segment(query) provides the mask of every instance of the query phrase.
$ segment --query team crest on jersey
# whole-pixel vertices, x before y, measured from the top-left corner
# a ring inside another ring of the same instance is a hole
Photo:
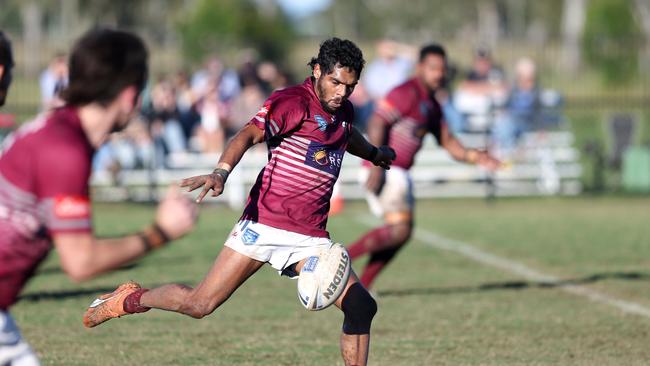
[[[315,121],[316,121],[318,125],[318,129],[321,131],[325,131],[327,128],[327,122],[325,118],[319,115],[315,115]]]

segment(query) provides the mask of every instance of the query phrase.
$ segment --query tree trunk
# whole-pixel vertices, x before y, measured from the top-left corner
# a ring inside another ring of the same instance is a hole
[[[35,76],[39,71],[41,63],[41,51],[42,29],[41,18],[42,20],[42,13],[41,8],[37,1],[30,1],[22,4],[21,9],[21,14],[23,26],[24,53],[23,58],[25,74],[28,76]]]
[[[643,33],[644,37],[640,45],[639,60],[641,65],[640,70],[644,75],[650,75],[650,4],[645,0],[634,0],[634,3],[636,11],[634,12]]]
[[[491,49],[495,48],[499,39],[499,16],[496,2],[492,0],[479,0],[477,4],[478,26],[479,40],[481,44],[487,46]]]
[[[581,63],[581,50],[580,39],[582,35],[585,23],[587,0],[564,0],[562,19],[562,65],[566,72],[573,75],[580,69]]]

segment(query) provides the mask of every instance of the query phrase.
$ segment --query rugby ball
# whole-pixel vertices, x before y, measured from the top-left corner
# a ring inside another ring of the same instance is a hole
[[[298,296],[301,303],[306,309],[312,311],[321,310],[326,308],[334,303],[342,293],[347,283],[351,269],[350,259],[346,250],[341,244],[333,243],[327,248],[321,250],[319,254],[307,258],[302,268],[297,282]]]

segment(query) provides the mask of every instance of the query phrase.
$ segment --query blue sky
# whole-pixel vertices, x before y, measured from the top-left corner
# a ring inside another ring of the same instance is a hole
[[[285,10],[287,14],[293,17],[302,17],[322,10],[326,8],[331,4],[331,0],[277,0],[281,7]]]

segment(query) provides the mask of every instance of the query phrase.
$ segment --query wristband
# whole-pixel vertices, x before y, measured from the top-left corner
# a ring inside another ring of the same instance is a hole
[[[374,161],[377,156],[379,152],[379,149],[377,147],[373,146],[372,147],[369,158],[367,159],[370,161]]]
[[[156,249],[160,248],[171,240],[167,234],[163,231],[157,223],[154,223],[137,234],[141,238],[146,252]]]
[[[222,177],[223,179],[224,185],[229,175],[229,171],[225,169],[221,168],[216,168],[213,172],[213,174],[216,174]]]

